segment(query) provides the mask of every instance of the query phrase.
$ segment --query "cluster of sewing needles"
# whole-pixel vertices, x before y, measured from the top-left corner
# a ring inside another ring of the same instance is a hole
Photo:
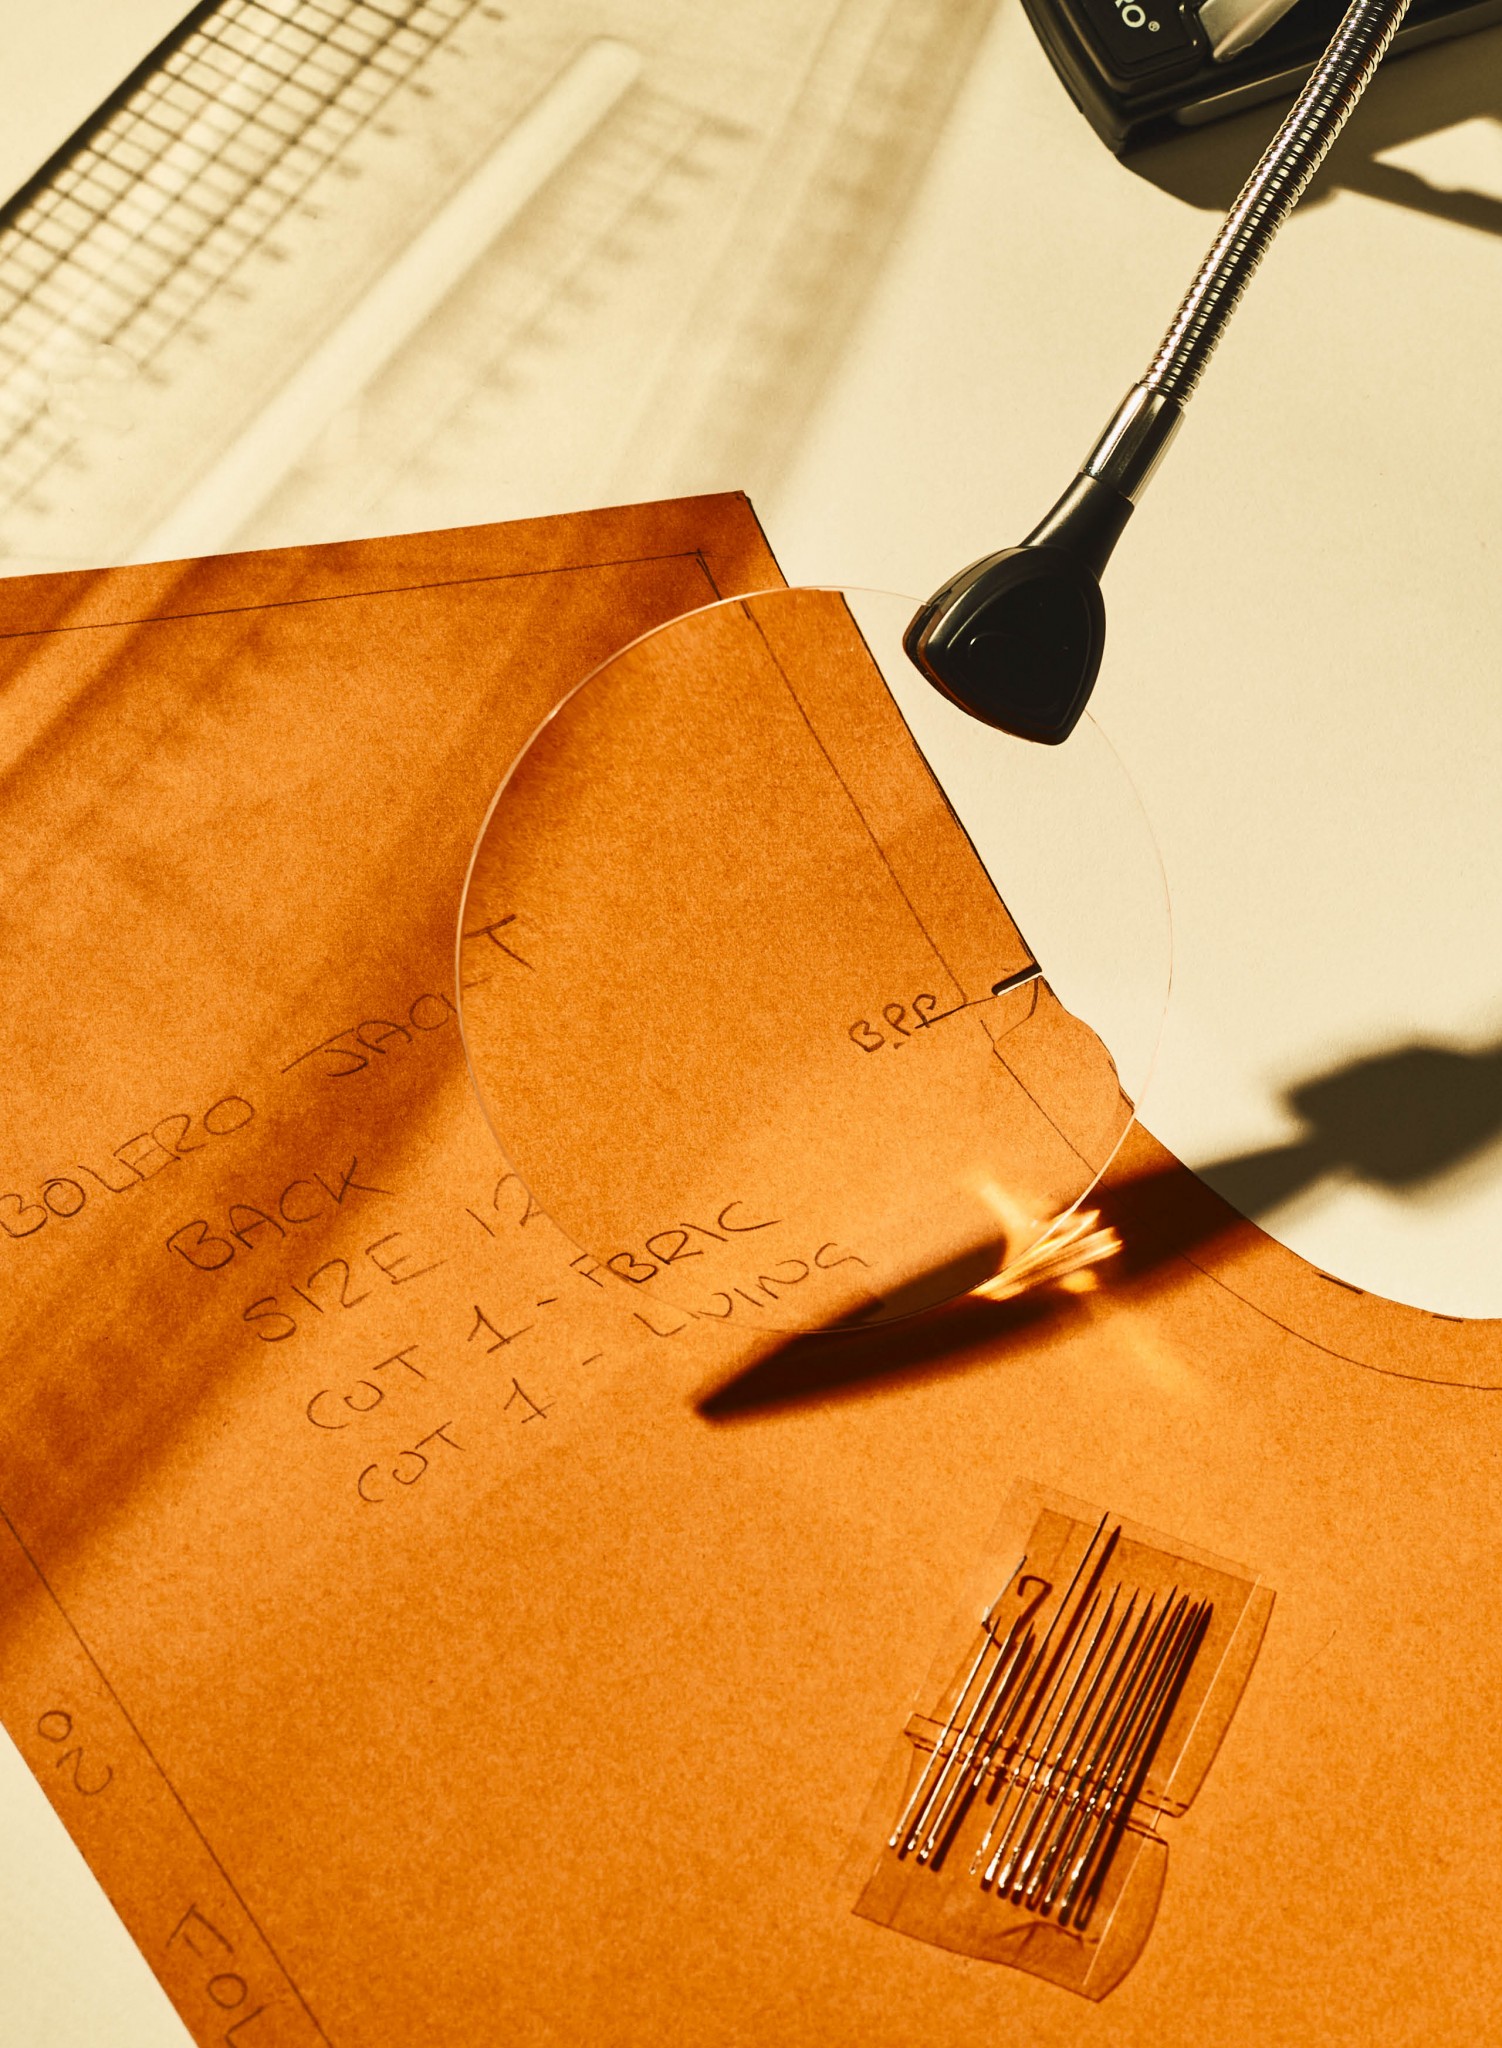
[[[978,1797],[991,1811],[969,1869],[994,1896],[1081,1929],[1089,1919],[1130,1813],[1210,1620],[1211,1603],[1171,1588],[1162,1599],[1105,1579],[1121,1535],[1120,1524],[1106,1538],[1103,1516],[1046,1628],[1033,1626],[1040,1601],[1024,1607],[1003,1633],[992,1622],[1009,1588],[1022,1588],[1025,1556],[982,1618],[982,1641],[888,1844],[921,1866],[939,1867]]]

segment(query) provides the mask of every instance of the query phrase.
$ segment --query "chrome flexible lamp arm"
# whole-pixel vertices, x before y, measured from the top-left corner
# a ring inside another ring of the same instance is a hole
[[[1166,452],[1214,348],[1274,235],[1297,203],[1357,103],[1401,24],[1409,0],[1352,0],[1328,47],[1231,208],[1144,377],[1132,387],[1063,497],[1021,545],[984,558],[948,581],[916,615],[904,639],[908,655],[936,688],[972,715],[1020,737],[1056,745],[1074,729],[1094,686],[1104,642],[1104,611],[1098,580],[1143,488]]]

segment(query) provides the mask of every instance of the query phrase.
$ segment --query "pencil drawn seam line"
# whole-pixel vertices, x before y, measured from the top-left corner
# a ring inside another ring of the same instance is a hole
[[[432,579],[417,583],[363,588],[208,607],[199,611],[161,611],[139,616],[0,630],[0,641],[47,637],[56,634],[117,630],[129,627],[157,625],[363,599],[563,575],[585,574],[618,567],[654,566],[661,563],[698,561],[703,566],[700,550],[678,550],[662,554],[550,565],[511,571],[489,571],[470,576]]]
[[[968,991],[912,901],[886,850],[800,697],[755,614],[748,609],[747,615],[761,640],[768,657],[815,744],[836,780],[920,934],[963,998]]]
[[[0,1503],[0,1517],[41,1585],[157,1774],[275,1964],[322,2041],[334,2047],[298,1985],[150,1745],[3,1505]]]

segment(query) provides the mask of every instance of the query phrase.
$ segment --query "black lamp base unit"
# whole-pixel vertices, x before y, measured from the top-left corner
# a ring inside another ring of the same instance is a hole
[[[1258,104],[1293,100],[1346,10],[1341,0],[1301,0],[1246,47],[1217,59],[1212,53],[1215,40],[1203,17],[1218,27],[1224,48],[1226,8],[1223,0],[1208,0],[1197,9],[1189,0],[1024,0],[1026,11],[1063,84],[1104,142],[1118,155],[1182,129],[1203,126]],[[1393,44],[1393,54],[1502,23],[1502,0],[1415,0]]]

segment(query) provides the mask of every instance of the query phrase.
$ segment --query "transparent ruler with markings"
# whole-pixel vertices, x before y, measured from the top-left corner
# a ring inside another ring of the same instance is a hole
[[[172,39],[0,216],[0,569],[26,570],[554,511],[604,499],[771,483],[831,366],[992,9],[987,0],[726,0],[707,10],[653,0],[548,0],[506,9],[484,0],[220,0],[195,11]]]

